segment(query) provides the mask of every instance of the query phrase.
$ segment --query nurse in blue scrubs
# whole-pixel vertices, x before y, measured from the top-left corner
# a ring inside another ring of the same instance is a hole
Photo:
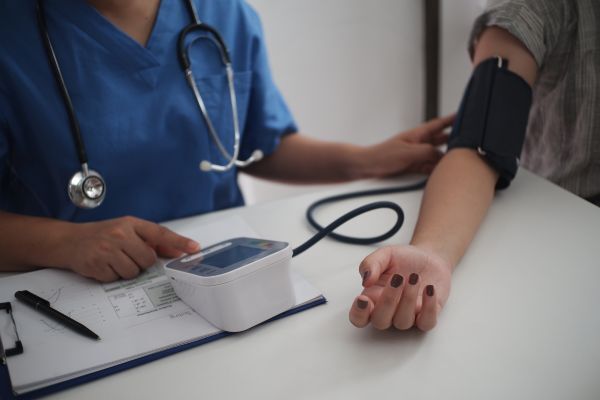
[[[62,268],[102,281],[131,278],[154,263],[158,256],[174,257],[198,250],[200,245],[162,227],[157,223],[244,204],[235,167],[223,172],[200,170],[201,160],[218,165],[228,164],[213,137],[182,69],[178,53],[178,35],[195,20],[186,0],[42,0],[41,20],[34,0],[0,0],[0,270],[25,270],[35,266]],[[216,30],[229,50],[234,74],[234,89],[240,138],[239,160],[246,160],[258,151],[265,157],[243,169],[246,173],[265,178],[298,183],[337,182],[416,171],[429,171],[441,156],[436,147],[445,140],[444,130],[452,118],[438,119],[373,146],[361,147],[348,144],[323,142],[297,133],[297,126],[271,76],[259,18],[243,0],[194,0],[196,17]],[[234,123],[227,77],[219,52],[213,41],[198,38],[203,33],[192,31],[184,42],[198,90],[219,140],[227,152],[234,153]],[[100,174],[106,183],[102,204],[94,208],[77,206],[70,197],[67,188],[74,174],[82,171],[81,148],[86,152],[86,167]],[[80,129],[82,145],[76,144],[66,102],[43,39],[47,32]]]

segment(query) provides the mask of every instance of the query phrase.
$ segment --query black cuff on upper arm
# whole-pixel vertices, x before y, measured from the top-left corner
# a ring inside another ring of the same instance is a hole
[[[523,145],[532,98],[532,90],[525,80],[507,69],[508,62],[500,58],[491,58],[479,64],[474,70],[462,100],[452,131],[448,144],[448,150],[458,147],[475,148],[484,158],[500,175],[496,188],[503,189],[507,187],[515,176],[518,166],[518,161]]]

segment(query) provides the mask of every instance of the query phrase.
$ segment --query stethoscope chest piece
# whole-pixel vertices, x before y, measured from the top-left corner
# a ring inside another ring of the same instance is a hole
[[[85,168],[81,171],[79,171],[73,175],[68,184],[68,193],[71,200],[78,207],[90,209],[99,206],[104,200],[106,193],[106,185],[104,179],[95,170],[87,170]]]

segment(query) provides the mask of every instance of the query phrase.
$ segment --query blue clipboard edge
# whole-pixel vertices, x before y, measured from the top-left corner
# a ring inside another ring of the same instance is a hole
[[[219,332],[219,333],[188,343],[145,356],[91,373],[38,389],[25,393],[13,396],[14,399],[32,399],[51,394],[114,374],[134,367],[160,359],[176,353],[214,341],[235,334],[228,332]],[[311,301],[305,303],[276,316],[260,324],[261,325],[304,311],[327,302],[325,297],[322,295]],[[4,387],[11,381],[1,382],[7,393],[12,391],[12,387]],[[0,394],[5,392],[0,389]],[[5,400],[4,398],[0,398],[0,400]]]

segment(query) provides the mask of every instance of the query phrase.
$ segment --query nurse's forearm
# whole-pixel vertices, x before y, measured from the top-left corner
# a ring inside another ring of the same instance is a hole
[[[257,177],[291,183],[323,183],[342,182],[365,177],[364,173],[365,169],[360,165],[365,161],[363,156],[364,148],[355,145],[322,141],[299,134],[291,134],[284,137],[275,152],[261,161],[246,168],[242,171]]]
[[[434,253],[443,258],[454,268],[462,257],[475,234],[491,203],[494,195],[495,184],[499,176],[474,150],[466,149],[456,149],[451,151],[442,159],[429,178],[424,194],[420,213],[411,244]]]
[[[57,220],[19,215],[0,211],[0,271],[24,271],[33,269],[37,267],[59,267],[61,262],[59,254],[65,240],[64,234],[68,231],[69,223]]]

